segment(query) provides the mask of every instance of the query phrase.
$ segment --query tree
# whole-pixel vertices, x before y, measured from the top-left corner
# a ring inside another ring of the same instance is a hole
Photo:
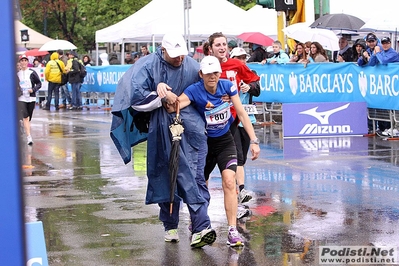
[[[79,50],[90,51],[95,48],[95,31],[105,28],[118,22],[134,13],[150,2],[151,0],[89,0],[19,0],[23,21],[24,24],[49,37],[55,39],[65,39],[75,44]],[[234,4],[246,10],[254,6],[257,0],[233,0]]]
[[[256,5],[256,0],[230,0],[230,2],[231,2],[245,10],[247,10],[251,8]]]
[[[109,26],[116,23],[137,11],[150,2],[150,0],[118,0],[120,1],[109,0],[20,0],[20,4],[23,21],[26,25],[54,39],[65,39],[75,44],[80,49],[87,51],[94,49],[95,45],[95,31]]]

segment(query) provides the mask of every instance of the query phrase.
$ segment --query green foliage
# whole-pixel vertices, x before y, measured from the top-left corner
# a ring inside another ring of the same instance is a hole
[[[23,23],[35,30],[54,39],[64,39],[73,43],[77,46],[80,53],[90,51],[95,49],[95,32],[118,22],[133,14],[151,1],[151,0],[76,0],[19,0],[23,19]],[[229,0],[236,5],[247,10],[255,5],[255,0]]]
[[[258,4],[265,8],[274,9],[275,7],[275,5],[274,0],[257,0],[256,3],[257,4]]]
[[[232,0],[234,1],[229,1],[231,2],[245,10],[247,10],[251,8],[256,4],[256,0]]]
[[[23,23],[41,33],[55,39],[64,39],[70,41],[76,45],[81,53],[95,49],[95,31],[112,25],[124,19],[137,11],[150,2],[150,0],[121,0],[117,1],[111,0],[20,0],[21,11],[23,19]]]

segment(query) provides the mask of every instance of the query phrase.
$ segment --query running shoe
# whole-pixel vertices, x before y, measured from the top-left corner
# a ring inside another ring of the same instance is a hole
[[[170,229],[172,230],[165,231],[165,242],[179,242],[179,238],[178,231],[177,229]]]
[[[250,192],[244,189],[243,189],[239,192],[238,197],[238,203],[243,203],[247,202],[252,199],[252,196]]]
[[[237,210],[237,219],[242,219],[242,218],[251,216],[252,212],[247,208],[246,207],[245,205],[239,204]]]
[[[381,134],[385,136],[391,137],[395,137],[398,136],[398,132],[399,133],[397,129],[396,128],[394,129],[388,128],[390,129],[385,129]]]
[[[206,245],[209,245],[213,243],[216,239],[216,233],[214,229],[205,229],[200,232],[192,234],[191,247],[196,248],[200,248]]]
[[[27,137],[27,143],[28,145],[32,145],[33,143],[32,137],[30,135],[28,136]]]
[[[236,228],[237,227],[231,227],[229,230],[228,234],[227,245],[232,246],[230,247],[235,247],[244,246],[244,242],[242,238],[238,232]]]

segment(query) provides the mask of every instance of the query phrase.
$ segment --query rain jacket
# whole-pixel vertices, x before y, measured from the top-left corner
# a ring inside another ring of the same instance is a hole
[[[361,45],[364,50],[366,49],[366,44],[365,40],[360,38],[359,40],[358,38],[352,46],[353,62],[358,62],[358,60],[362,55],[357,53],[356,47],[357,45]]]
[[[267,59],[267,63],[269,63],[274,60],[276,60],[278,64],[284,64],[289,62],[289,57],[283,50],[279,50],[281,51],[277,54],[274,54],[272,57]]]
[[[399,56],[397,52],[392,48],[387,49],[389,50],[384,50],[382,49],[379,53],[373,54],[371,58],[370,57],[370,61],[369,65],[372,66],[378,64],[384,64],[396,62],[399,62]],[[374,55],[377,59],[378,60],[371,60],[371,59]]]
[[[64,63],[60,60],[57,58],[59,58],[59,54],[55,52],[51,54],[50,61],[46,64],[45,73],[45,77],[47,81],[54,83],[61,83],[61,72],[65,73],[65,67]],[[58,66],[57,63],[58,63],[61,69],[61,71]]]
[[[132,65],[119,81],[116,91],[112,111],[113,116],[110,135],[126,165],[131,159],[131,147],[143,141],[148,140],[147,147],[147,169],[148,183],[146,197],[146,204],[169,202],[170,181],[168,167],[171,148],[171,135],[169,128],[176,114],[168,114],[162,105],[156,91],[157,85],[161,82],[167,83],[178,97],[188,86],[199,80],[199,64],[187,55],[180,67],[174,67],[168,64],[163,58],[159,47],[156,52],[142,58]],[[207,201],[200,195],[195,179],[197,174],[198,158],[198,149],[207,149],[204,121],[199,114],[191,105],[181,110],[181,118],[183,122],[184,131],[180,144],[180,152],[177,182],[177,195],[181,198],[195,210]],[[148,133],[140,131],[134,120],[145,111],[151,111],[150,113]],[[200,169],[199,174],[203,175],[204,171]]]
[[[366,49],[366,50],[369,55],[371,55],[368,61],[363,58],[363,56],[360,56],[357,62],[359,66],[364,66],[369,65],[373,66],[377,64],[377,57],[373,54],[374,52],[369,48]],[[382,47],[380,43],[377,43],[378,46],[380,46],[380,49],[383,50]]]

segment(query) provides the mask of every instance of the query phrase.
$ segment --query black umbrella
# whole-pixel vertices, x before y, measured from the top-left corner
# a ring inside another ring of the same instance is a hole
[[[177,176],[179,160],[179,155],[181,135],[184,131],[180,117],[180,109],[179,102],[176,102],[175,106],[176,108],[176,116],[173,120],[173,123],[169,126],[172,136],[172,144],[169,161],[170,188],[170,215],[172,214],[174,197],[176,184],[177,180]]]
[[[328,14],[321,17],[314,21],[310,26],[310,27],[315,28],[323,28],[331,30],[341,30],[358,31],[365,23],[364,21],[357,17],[350,15],[342,13],[338,13],[340,14]]]

